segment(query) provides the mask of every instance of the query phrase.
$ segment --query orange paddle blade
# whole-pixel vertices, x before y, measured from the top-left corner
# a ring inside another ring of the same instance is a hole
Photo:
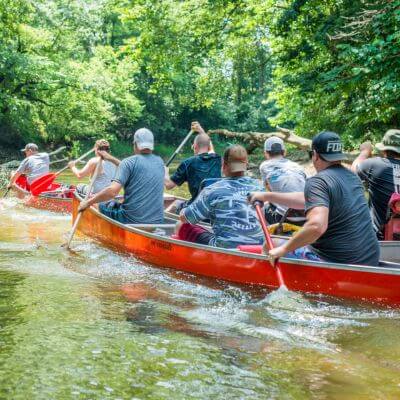
[[[57,174],[53,173],[50,173],[36,179],[31,183],[30,188],[32,195],[37,196],[48,189],[57,177]]]

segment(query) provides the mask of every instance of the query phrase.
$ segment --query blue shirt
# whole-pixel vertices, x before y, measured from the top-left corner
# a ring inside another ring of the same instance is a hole
[[[124,189],[124,201],[121,208],[125,219],[130,223],[163,223],[163,212],[164,201],[163,197],[165,172],[163,160],[159,157],[152,154],[141,154],[129,157],[123,160],[119,166],[115,178],[112,180],[121,184]]]
[[[175,173],[171,176],[171,180],[178,186],[182,185],[184,182],[188,182],[189,189],[191,196],[191,198],[188,203],[189,205],[196,198],[199,192],[201,182],[205,179],[210,178],[221,178],[221,167],[222,165],[221,158],[218,154],[212,153],[202,153],[189,158],[183,161],[179,166]]]
[[[249,177],[243,177],[235,178],[225,178],[203,189],[195,201],[183,210],[184,215],[189,223],[194,224],[203,220],[210,219],[215,237],[211,240],[210,245],[226,248],[235,248],[239,245],[248,244],[263,244],[264,236],[254,208],[247,202],[247,193],[262,190],[259,182]]]

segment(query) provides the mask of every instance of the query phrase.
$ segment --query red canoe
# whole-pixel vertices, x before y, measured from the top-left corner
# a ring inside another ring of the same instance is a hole
[[[43,193],[38,196],[33,196],[27,189],[26,180],[20,178],[16,183],[17,188],[15,190],[16,196],[24,201],[24,205],[38,209],[60,213],[70,214],[72,211],[72,199],[74,190],[67,190],[60,194],[58,191],[63,185],[56,183],[52,183],[52,191]],[[177,199],[182,199],[172,195],[164,194],[164,206],[168,207],[171,203]]]
[[[17,188],[14,190],[18,198],[23,199],[26,206],[59,213],[66,213],[70,214],[72,211],[72,204],[73,190],[65,190],[61,192],[62,184],[53,183],[51,191],[43,193],[38,196],[33,196],[28,189],[25,177],[21,176],[16,183]]]
[[[141,260],[159,267],[171,268],[240,284],[251,284],[274,288],[278,287],[275,271],[262,255],[234,250],[230,250],[189,243],[151,232],[152,226],[121,224],[101,214],[96,209],[92,208],[83,213],[78,230],[112,248],[134,255]],[[400,307],[400,264],[393,262],[383,262],[380,267],[339,264],[324,262],[314,262],[281,258],[281,270],[287,286],[290,290],[322,294]],[[386,242],[381,244],[383,261],[400,259],[399,242]],[[76,217],[79,198],[73,197],[73,221]],[[165,225],[165,232],[171,231],[172,225]]]

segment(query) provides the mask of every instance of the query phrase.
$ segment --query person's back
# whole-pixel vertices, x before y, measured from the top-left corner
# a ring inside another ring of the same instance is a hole
[[[214,236],[209,244],[214,246],[226,248],[235,248],[239,245],[248,244],[262,244],[264,237],[254,209],[250,205],[247,200],[247,193],[257,190],[261,190],[259,182],[249,177],[243,176],[232,178],[224,178],[204,189],[199,196],[189,207],[184,209],[184,214],[188,222],[195,223],[199,221],[202,215],[210,219]]]
[[[202,188],[201,183],[208,179],[221,178],[221,174],[222,160],[220,156],[214,152],[213,146],[210,138],[198,122],[192,122],[191,126],[191,130],[198,133],[194,140],[192,147],[195,155],[182,161],[174,174],[170,177],[166,173],[165,185],[166,189],[171,190],[176,186],[180,186],[187,181],[191,198],[187,201],[179,201],[175,202],[173,207],[170,207],[170,211],[176,212],[190,204],[195,200]]]
[[[389,129],[384,135],[381,142],[376,144],[376,148],[384,156],[371,158],[373,150],[372,143],[368,141],[361,144],[360,149],[360,154],[354,161],[351,168],[367,185],[369,194],[369,202],[372,220],[378,238],[384,239],[384,227],[390,214],[388,204],[392,193],[400,193],[400,130],[396,129]]]
[[[188,182],[188,186],[191,198],[188,202],[189,205],[198,195],[200,190],[201,181],[211,178],[221,178],[221,165],[222,163],[221,158],[218,154],[212,153],[202,153],[191,157],[183,161],[170,179],[179,185],[186,181]]]
[[[367,182],[371,214],[376,231],[382,231],[387,218],[388,206],[389,201],[392,194],[399,191],[400,187],[400,159],[375,157],[362,162],[359,166],[357,171],[361,179]]]
[[[102,167],[95,181],[94,181],[92,193],[97,193],[99,192],[110,185],[117,172],[117,168],[115,164],[107,160],[103,160],[102,163]]]
[[[348,169],[340,165],[332,165],[307,180],[305,190],[306,211],[311,207],[318,205],[329,207],[328,228],[310,247],[324,260],[350,264],[379,265],[379,245],[371,221],[367,204],[360,179]]]
[[[301,167],[296,163],[285,158],[271,158],[273,159],[265,160],[260,166],[260,171],[263,183],[267,186],[269,190],[276,192],[288,193],[293,192],[300,192],[304,190],[306,179],[306,175]],[[288,208],[277,204],[277,208],[282,215]]]
[[[48,153],[37,153],[31,155],[24,159],[17,170],[18,173],[26,175],[28,183],[31,184],[34,180],[39,178],[49,173],[49,164],[50,162]]]
[[[113,180],[120,183],[124,189],[124,201],[121,207],[122,213],[128,223],[163,223],[163,202],[164,180],[164,164],[162,159],[155,155],[151,154],[137,154],[122,160],[115,177]]]

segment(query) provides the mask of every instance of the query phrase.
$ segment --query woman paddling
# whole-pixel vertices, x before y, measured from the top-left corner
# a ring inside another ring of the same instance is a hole
[[[118,159],[109,154],[110,149],[110,145],[108,141],[104,139],[96,140],[94,148],[96,156],[90,159],[82,169],[77,169],[75,161],[71,161],[68,165],[73,173],[79,179],[89,176],[92,176],[95,170],[97,161],[100,155],[103,159],[101,169],[94,183],[92,193],[97,193],[109,186],[116,173],[117,167],[120,163]],[[84,184],[80,184],[76,187],[79,194],[86,195],[88,185]]]

